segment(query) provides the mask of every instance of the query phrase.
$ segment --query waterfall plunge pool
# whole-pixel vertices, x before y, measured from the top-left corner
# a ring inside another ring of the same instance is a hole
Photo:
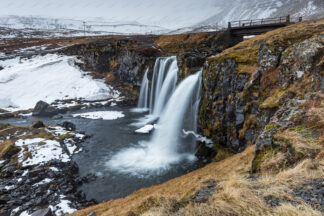
[[[81,189],[86,193],[88,199],[94,199],[100,202],[123,197],[141,188],[156,185],[189,172],[198,167],[195,156],[196,144],[196,137],[182,131],[191,131],[195,133],[197,126],[197,117],[201,85],[201,71],[187,77],[178,84],[177,79],[178,69],[176,56],[157,58],[154,66],[150,89],[149,88],[149,81],[147,77],[148,68],[143,77],[138,105],[136,110],[123,107],[113,107],[102,109],[90,109],[66,114],[63,119],[57,120],[37,118],[48,124],[52,125],[66,121],[70,121],[76,125],[77,129],[83,131],[92,137],[82,144],[83,151],[73,156],[79,167],[80,176],[92,175],[96,176],[95,180],[82,185]],[[144,125],[149,121],[155,120],[157,125],[151,135],[135,134],[135,130],[139,129],[139,123]],[[17,125],[23,125],[30,124],[35,118],[30,116],[23,120],[12,119],[6,122]],[[109,120],[98,119],[103,113]],[[74,118],[78,116],[91,117],[96,119]],[[135,111],[149,110],[145,113]]]
[[[139,189],[162,183],[169,180],[192,171],[199,167],[198,162],[183,160],[178,163],[170,165],[160,173],[159,169],[137,175],[132,175],[127,172],[125,173],[120,170],[111,169],[108,162],[123,149],[135,148],[140,147],[139,143],[151,141],[152,135],[136,134],[133,131],[139,128],[132,124],[144,117],[146,113],[134,112],[132,108],[118,107],[116,106],[112,108],[90,109],[78,111],[64,115],[63,119],[57,120],[53,120],[49,118],[37,118],[30,116],[23,118],[8,119],[3,121],[15,125],[30,125],[35,120],[41,120],[47,124],[58,124],[64,121],[70,121],[76,125],[77,130],[83,131],[88,135],[92,136],[81,144],[84,150],[73,156],[73,160],[78,163],[80,176],[85,176],[89,174],[93,174],[97,176],[94,180],[84,184],[79,188],[84,191],[88,199],[94,199],[99,202],[124,197]],[[70,114],[78,114],[96,111],[119,111],[124,113],[125,117],[112,120],[75,118]]]

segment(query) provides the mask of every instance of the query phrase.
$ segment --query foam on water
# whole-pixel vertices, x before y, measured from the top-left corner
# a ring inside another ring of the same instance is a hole
[[[177,87],[165,106],[157,125],[157,128],[154,132],[152,138],[149,142],[141,142],[131,148],[123,149],[113,156],[107,163],[109,168],[121,173],[127,173],[135,175],[143,175],[162,172],[169,169],[174,164],[176,164],[184,160],[193,161],[195,160],[194,142],[181,142],[182,136],[181,136],[184,125],[184,119],[190,119],[190,122],[194,122],[188,127],[192,130],[195,130],[196,124],[194,121],[197,119],[197,101],[199,101],[199,95],[201,78],[201,71],[184,79]],[[184,149],[184,143],[188,145]]]

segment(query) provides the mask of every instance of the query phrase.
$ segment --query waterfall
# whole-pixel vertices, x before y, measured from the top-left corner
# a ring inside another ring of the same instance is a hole
[[[174,91],[176,86],[177,80],[177,73],[178,71],[177,62],[176,60],[172,60],[172,62],[169,69],[168,69],[166,77],[164,81],[163,80],[163,85],[161,85],[161,88],[158,95],[155,96],[156,99],[154,104],[153,111],[153,115],[155,116],[159,116],[161,113],[163,109],[169,98]]]
[[[148,69],[146,69],[146,71],[143,77],[143,79],[141,85],[140,94],[138,102],[137,108],[142,109],[147,109],[148,107],[148,96],[149,90],[147,74],[148,73]]]
[[[197,93],[200,89],[200,78],[201,72],[199,72],[194,75],[188,77],[178,86],[168,102],[165,109],[162,114],[158,123],[159,129],[154,132],[151,144],[151,148],[158,150],[159,154],[163,154],[168,157],[172,158],[172,155],[176,155],[179,153],[180,147],[179,143],[181,143],[180,139],[184,125],[184,119],[188,120],[192,124],[187,125],[187,129],[196,131],[195,125],[196,126],[195,122],[197,114]],[[193,149],[190,145],[189,149]],[[190,116],[185,114],[190,113]],[[192,100],[192,104],[190,103]]]
[[[138,175],[145,175],[153,173],[160,173],[168,169],[173,165],[178,163],[184,160],[189,161],[195,160],[195,142],[188,142],[188,137],[185,137],[182,130],[184,129],[192,131],[195,131],[199,101],[200,99],[201,77],[201,70],[195,74],[189,76],[180,83],[175,89],[170,97],[167,96],[170,89],[164,90],[161,82],[161,87],[159,91],[158,97],[168,98],[167,102],[162,110],[157,126],[150,141],[142,141],[135,147],[123,149],[113,156],[107,163],[108,167],[119,172],[124,173]],[[167,84],[171,88],[173,87],[174,79],[170,74],[173,74],[175,69],[171,70],[172,66],[171,65],[163,83]],[[155,73],[155,78],[160,74]],[[153,91],[155,95],[156,91]]]
[[[174,90],[177,80],[177,74],[178,70],[176,56],[170,57],[161,57],[156,60],[153,72],[152,82],[150,96],[150,113],[156,116],[159,116],[169,97]]]

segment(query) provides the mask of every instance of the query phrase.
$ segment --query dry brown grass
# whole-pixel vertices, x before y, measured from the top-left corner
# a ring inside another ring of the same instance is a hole
[[[174,53],[181,51],[185,51],[189,49],[191,50],[196,48],[197,49],[203,48],[204,46],[208,46],[214,40],[219,37],[219,33],[215,34],[204,32],[202,33],[182,34],[170,35],[166,35],[162,36],[157,40],[155,42],[156,45],[163,50],[167,52]]]

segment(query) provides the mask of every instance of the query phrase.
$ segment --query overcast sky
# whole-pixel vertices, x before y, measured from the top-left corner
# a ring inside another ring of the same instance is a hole
[[[173,28],[179,26],[189,26],[208,18],[218,12],[217,3],[222,0],[0,0],[0,16],[11,15],[28,15],[58,18],[72,18],[79,19],[97,17],[101,17],[105,19],[105,21],[134,21],[148,25],[157,25],[169,28]]]

